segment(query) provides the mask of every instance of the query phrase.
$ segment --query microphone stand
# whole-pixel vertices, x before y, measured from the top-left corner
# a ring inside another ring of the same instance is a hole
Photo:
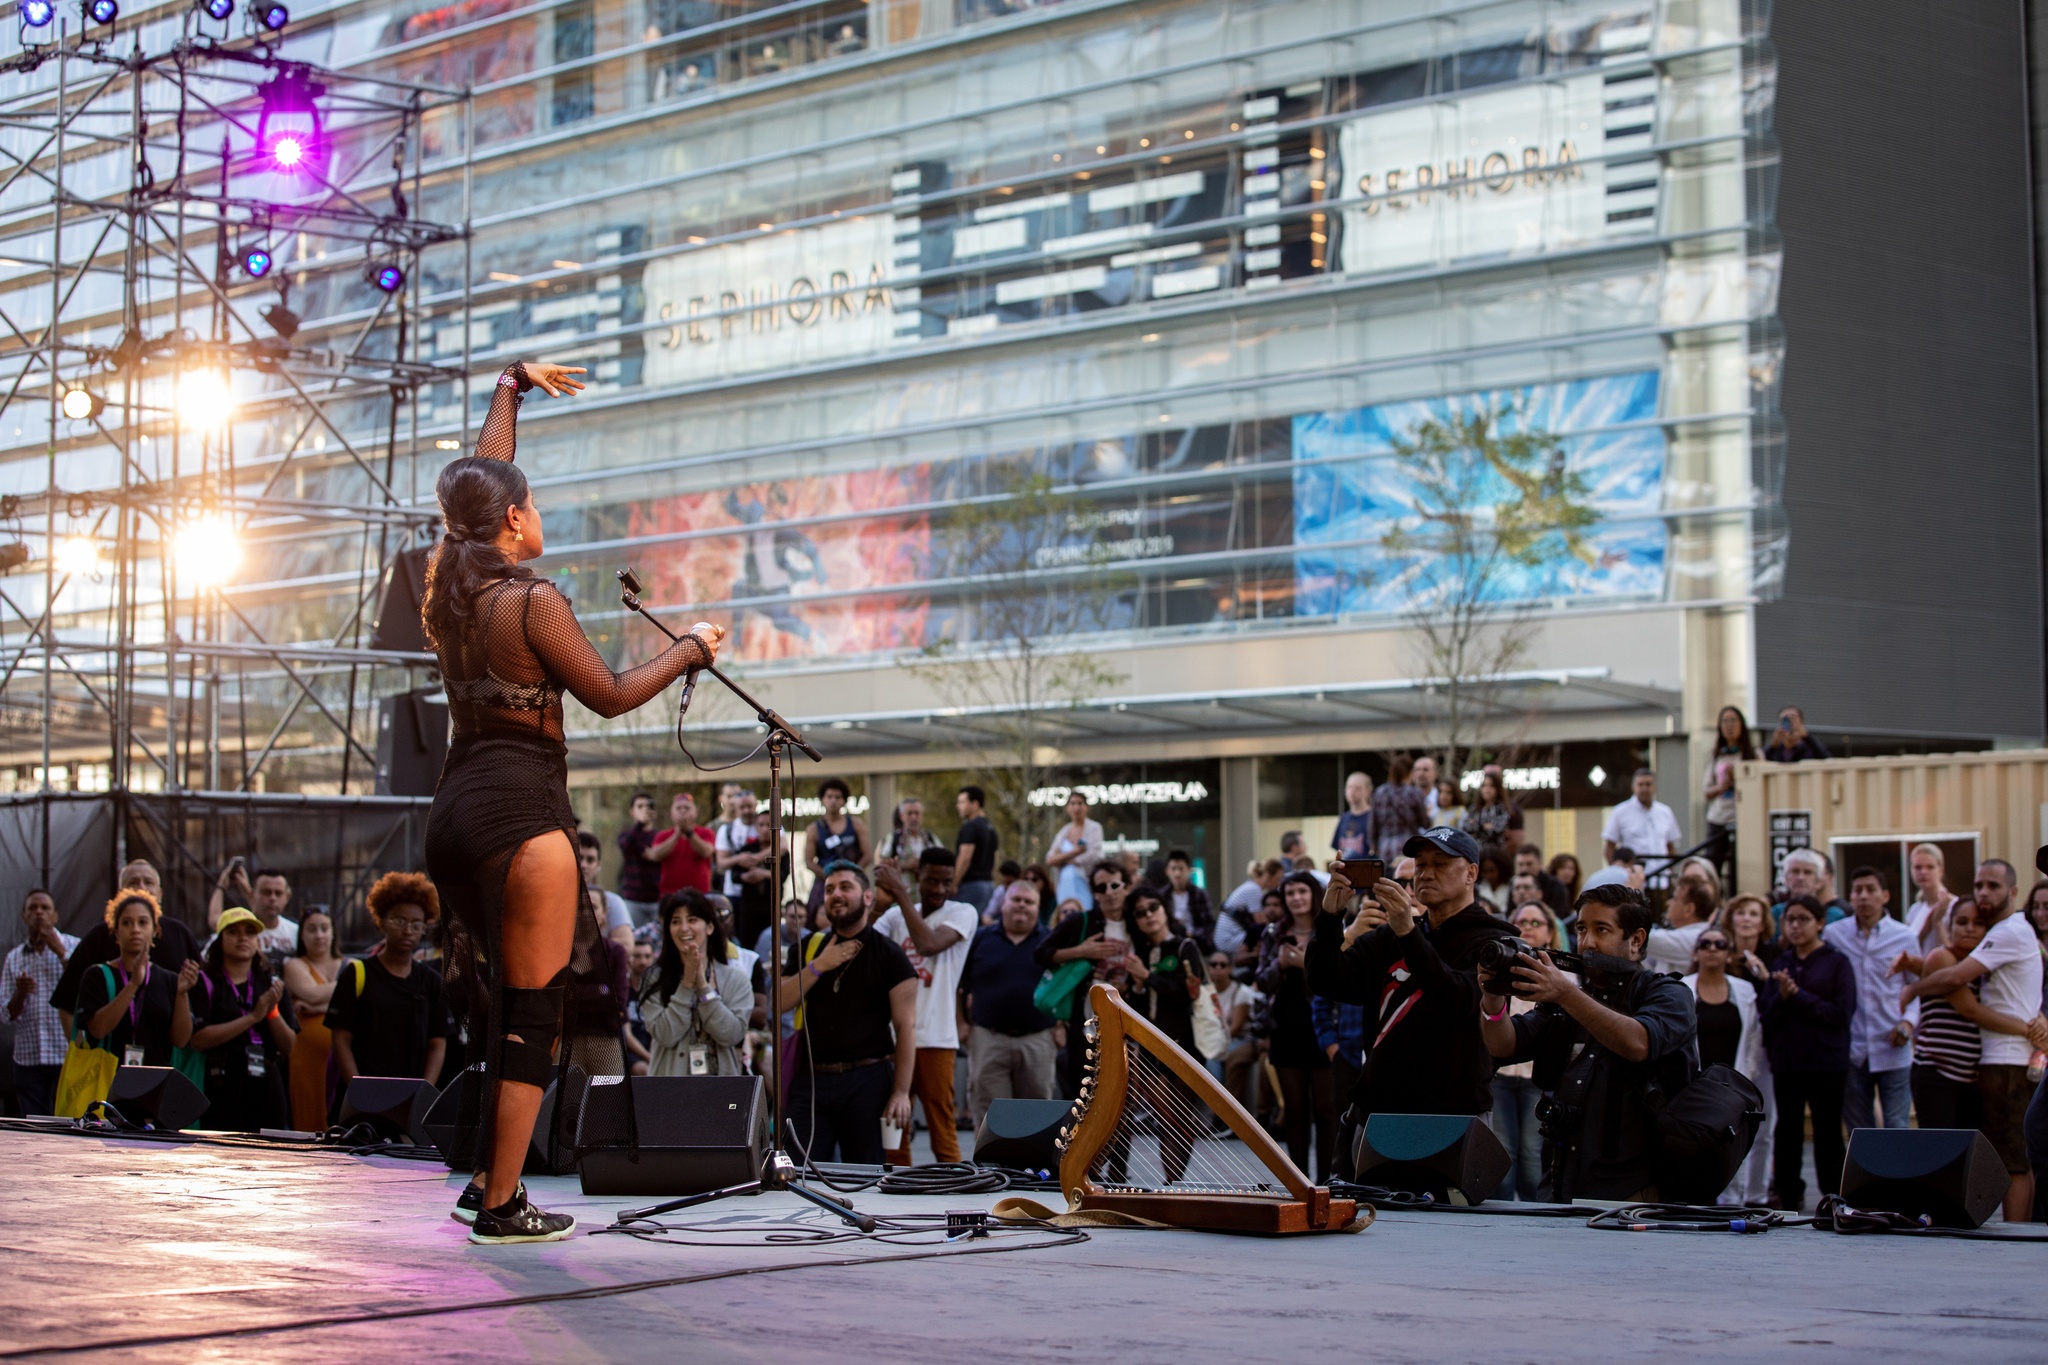
[[[681,699],[681,711],[687,710],[699,671],[711,673],[753,711],[766,732],[765,748],[769,759],[770,867],[772,934],[776,955],[768,970],[770,1035],[769,1103],[772,1125],[768,1152],[758,1180],[620,1212],[617,1222],[623,1224],[732,1196],[782,1189],[795,1193],[865,1233],[875,1231],[875,1219],[802,1184],[800,1170],[783,1149],[780,980],[782,956],[782,867],[783,827],[780,776],[785,750],[795,748],[816,763],[823,757],[795,727],[712,664],[688,674]],[[639,595],[643,589],[632,569],[617,570],[622,604],[648,621],[677,643],[682,638],[647,611]]]

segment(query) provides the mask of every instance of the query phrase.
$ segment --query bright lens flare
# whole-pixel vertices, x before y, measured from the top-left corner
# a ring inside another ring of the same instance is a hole
[[[294,168],[300,164],[305,154],[305,146],[297,136],[286,135],[278,138],[273,147],[273,155],[279,165],[286,168]]]
[[[237,531],[228,518],[219,514],[203,514],[185,525],[175,535],[175,554],[178,573],[185,582],[201,588],[220,586],[231,578],[241,562],[241,547]]]
[[[100,567],[100,556],[97,544],[89,538],[82,536],[72,536],[65,539],[58,547],[56,562],[59,571],[66,575],[74,577],[87,577],[97,573]]]
[[[217,372],[202,369],[183,373],[178,382],[176,405],[180,418],[190,430],[213,430],[225,425],[234,410],[227,377]]]
[[[86,420],[94,415],[96,405],[93,395],[87,390],[80,388],[74,388],[65,392],[61,401],[61,410],[67,418],[76,421]]]

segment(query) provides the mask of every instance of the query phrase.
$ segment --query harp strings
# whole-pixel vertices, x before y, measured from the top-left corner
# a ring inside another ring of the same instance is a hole
[[[1122,1111],[1108,1142],[1090,1167],[1091,1178],[1108,1188],[1239,1194],[1277,1191],[1278,1182],[1196,1093],[1134,1040],[1125,1039],[1129,1081]]]

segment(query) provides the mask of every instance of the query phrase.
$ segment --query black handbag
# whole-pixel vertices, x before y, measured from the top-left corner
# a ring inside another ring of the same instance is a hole
[[[1653,1085],[1644,1094],[1656,1117],[1660,1145],[1655,1164],[1659,1194],[1665,1202],[1708,1204],[1714,1202],[1748,1157],[1765,1117],[1763,1096],[1754,1083],[1723,1063],[1709,1066],[1675,1094],[1665,1098]]]

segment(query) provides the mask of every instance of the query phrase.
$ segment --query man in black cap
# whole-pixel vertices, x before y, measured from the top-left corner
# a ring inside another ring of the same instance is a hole
[[[1353,888],[1341,872],[1334,872],[1306,956],[1307,981],[1314,994],[1367,1007],[1367,1043],[1364,1066],[1351,1092],[1349,1121],[1361,1126],[1372,1113],[1484,1114],[1490,1112],[1493,1062],[1481,1037],[1475,955],[1484,940],[1514,937],[1514,930],[1474,898],[1480,847],[1470,835],[1449,827],[1434,827],[1410,837],[1402,851],[1416,862],[1412,889],[1384,879],[1371,888]],[[1371,928],[1345,947],[1342,917],[1354,894],[1369,893],[1358,913]]]

